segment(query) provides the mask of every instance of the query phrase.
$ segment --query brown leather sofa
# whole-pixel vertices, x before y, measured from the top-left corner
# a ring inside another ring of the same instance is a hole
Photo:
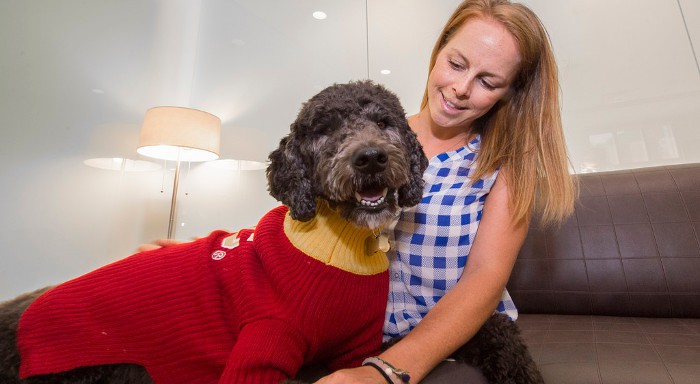
[[[518,321],[532,353],[548,383],[558,384],[575,383],[628,383],[681,384],[700,383],[700,164],[688,164],[583,175],[579,176],[581,192],[574,216],[560,228],[547,230],[532,225],[507,287],[521,313]]]

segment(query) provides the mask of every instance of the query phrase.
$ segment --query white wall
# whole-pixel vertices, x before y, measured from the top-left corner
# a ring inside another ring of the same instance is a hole
[[[222,157],[263,161],[289,127],[303,101],[328,84],[368,77],[385,84],[399,95],[408,113],[416,113],[422,94],[432,42],[458,0],[370,0],[365,10],[365,1],[331,0],[278,1],[264,0],[0,0],[0,247],[0,301],[39,287],[60,282],[131,253],[140,244],[166,236],[172,172],[165,170],[136,173],[99,170],[83,165],[85,158],[120,157],[138,159],[135,149],[144,112],[157,105],[179,105],[202,109],[223,118]],[[700,161],[700,2],[693,0],[522,0],[540,15],[552,38],[561,72],[564,124],[573,164],[578,173]],[[236,229],[253,225],[264,212],[278,204],[267,195],[263,171],[227,172],[198,165],[182,176],[178,238],[187,239],[220,228]],[[321,7],[330,15],[324,22],[310,18],[311,12]],[[387,77],[378,73],[384,68],[393,70]]]
[[[4,182],[1,207],[3,220],[0,224],[0,241],[4,254],[0,259],[0,299],[10,298],[21,292],[64,281],[100,266],[133,253],[138,245],[166,237],[174,171],[164,169],[146,172],[128,172],[101,170],[84,165],[80,156],[53,156],[37,161],[6,158],[0,168]],[[238,229],[255,225],[262,214],[278,204],[267,195],[264,171],[237,171],[223,170],[195,164],[190,169],[184,164],[180,181],[176,238],[186,240],[205,235],[215,229]],[[10,137],[8,142],[18,142]]]

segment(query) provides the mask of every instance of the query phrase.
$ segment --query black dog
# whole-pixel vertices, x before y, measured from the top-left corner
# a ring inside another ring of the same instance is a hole
[[[325,200],[345,218],[360,227],[379,228],[393,220],[400,207],[413,206],[420,201],[423,191],[422,173],[427,166],[427,161],[417,140],[407,124],[405,113],[396,96],[384,88],[368,82],[333,85],[319,93],[304,104],[296,120],[291,126],[291,133],[281,140],[279,148],[270,154],[270,164],[267,171],[270,194],[288,207],[294,220],[308,221],[315,216],[318,198]]]
[[[407,123],[404,111],[395,95],[370,81],[330,86],[304,104],[289,134],[271,154],[267,172],[270,194],[289,208],[283,229],[275,232],[265,219],[285,212],[273,209],[254,230],[245,230],[233,235],[219,235],[208,249],[212,256],[224,254],[223,262],[237,261],[231,267],[246,268],[243,252],[251,249],[264,268],[268,267],[262,244],[271,239],[286,236],[293,244],[334,271],[329,273],[314,271],[315,286],[334,287],[340,276],[363,276],[357,285],[315,292],[295,281],[276,281],[272,275],[269,282],[274,288],[274,311],[270,312],[270,303],[266,302],[263,324],[272,317],[275,325],[289,327],[290,331],[271,335],[275,339],[310,328],[332,338],[330,345],[314,345],[320,352],[312,356],[303,354],[307,346],[265,354],[256,353],[256,338],[265,339],[266,331],[248,334],[242,323],[261,324],[260,313],[240,305],[249,289],[238,281],[215,281],[227,295],[223,300],[228,321],[231,311],[252,312],[244,320],[221,325],[223,335],[237,335],[220,343],[235,352],[213,363],[218,374],[234,382],[253,382],[242,371],[254,369],[237,361],[260,359],[257,364],[275,365],[277,359],[294,362],[274,368],[274,381],[295,376],[302,364],[317,363],[333,369],[358,365],[362,358],[378,352],[388,284],[386,277],[387,258],[377,247],[376,233],[395,218],[400,208],[417,204],[422,195],[422,174],[428,162]],[[492,383],[538,383],[542,380],[513,322],[494,316],[472,340],[455,354],[455,358],[479,367]],[[89,273],[86,281],[78,280],[78,287],[73,291],[63,285],[44,294],[40,291],[0,304],[0,383],[19,383],[19,356],[16,345],[17,322],[24,324],[20,336],[40,332],[26,327],[27,322],[34,324],[37,314],[18,321],[26,308],[36,299],[35,307],[50,306],[52,297],[80,295],[91,282]],[[131,363],[112,359],[63,372],[29,377],[22,383],[148,383],[162,373],[145,361],[125,360]],[[317,301],[328,301],[334,312],[341,312],[340,318],[309,318],[308,311],[296,303],[304,302],[314,308]],[[346,252],[339,257],[325,258],[324,249],[306,249],[308,238],[342,245]],[[114,311],[115,322],[132,326],[139,320],[121,318],[125,306]],[[353,319],[346,329],[324,328],[324,324],[341,322],[345,318]],[[145,317],[161,308],[146,306],[134,316]],[[148,289],[148,301],[162,300],[161,293]],[[138,254],[117,263],[136,263],[143,254]],[[355,303],[351,296],[354,290],[364,296],[364,301]],[[92,273],[98,276],[113,273],[109,266]],[[170,263],[179,262],[168,254],[162,257]],[[148,261],[156,257],[167,248],[148,255]],[[232,358],[238,349],[244,349],[240,359]],[[173,360],[171,370],[176,370],[181,363]],[[101,303],[110,300],[99,296],[93,299]],[[192,245],[182,244],[181,249],[188,251]],[[249,343],[243,348],[233,348],[243,342]],[[36,328],[54,327],[52,322]],[[168,349],[168,345],[155,345],[160,349]],[[280,260],[269,261],[273,268]],[[185,268],[178,264],[173,270]]]
[[[22,355],[22,371],[27,383],[54,383],[151,382],[207,382],[220,375],[228,382],[273,382],[294,376],[303,363],[319,362],[333,369],[358,365],[367,355],[379,352],[388,285],[387,261],[375,235],[396,217],[401,207],[416,205],[422,196],[422,174],[428,162],[407,122],[397,97],[382,87],[367,82],[333,85],[305,102],[289,134],[271,154],[267,172],[270,194],[285,205],[268,213],[253,230],[243,230],[235,234],[217,233],[192,243],[136,254],[42,293],[36,292],[2,304],[0,324],[2,335],[0,377],[3,383],[17,382],[19,359],[16,343]],[[199,308],[207,324],[191,334],[169,326],[173,341],[164,340],[159,333],[172,318],[185,325],[197,320]],[[187,353],[182,346],[200,337],[197,332],[211,335],[212,350]],[[183,361],[154,362],[155,355],[171,350]],[[213,367],[210,377],[187,377],[206,364]],[[169,303],[175,295],[187,298],[181,313]],[[131,296],[134,284],[139,286],[138,303],[124,302],[124,292]],[[138,338],[121,341],[115,335],[138,333]],[[214,304],[206,302],[207,292],[213,292]],[[83,357],[83,350],[100,351]],[[230,350],[225,356],[216,351]]]

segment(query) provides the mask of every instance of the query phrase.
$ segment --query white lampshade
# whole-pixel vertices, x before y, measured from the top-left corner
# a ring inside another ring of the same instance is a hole
[[[194,109],[179,107],[153,107],[146,112],[141,132],[137,152],[142,155],[154,158],[176,161],[190,161],[190,162],[215,160],[219,157],[221,122],[219,118],[209,113]]]

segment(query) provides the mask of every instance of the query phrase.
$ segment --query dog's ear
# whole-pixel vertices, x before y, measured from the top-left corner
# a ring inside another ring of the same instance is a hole
[[[423,151],[421,144],[418,142],[416,134],[412,131],[406,122],[405,131],[405,141],[409,159],[409,169],[410,175],[407,183],[398,189],[398,204],[403,207],[410,207],[418,204],[423,196],[423,186],[424,188],[423,174],[428,165],[428,160]]]
[[[411,129],[406,118],[406,114],[398,97],[392,92],[380,85],[376,85],[370,81],[361,84],[373,95],[373,100],[380,103],[384,108],[393,118],[401,135],[404,139],[404,146],[408,155],[409,165],[409,173],[408,182],[398,189],[398,204],[402,207],[410,207],[418,204],[422,198],[424,185],[423,174],[428,165],[428,161],[418,140],[416,135]]]
[[[307,221],[314,217],[316,213],[316,202],[314,190],[309,170],[302,156],[299,145],[293,136],[296,129],[292,128],[292,133],[281,140],[278,148],[269,154],[269,164],[266,171],[269,194],[288,207],[292,218],[296,220]]]

